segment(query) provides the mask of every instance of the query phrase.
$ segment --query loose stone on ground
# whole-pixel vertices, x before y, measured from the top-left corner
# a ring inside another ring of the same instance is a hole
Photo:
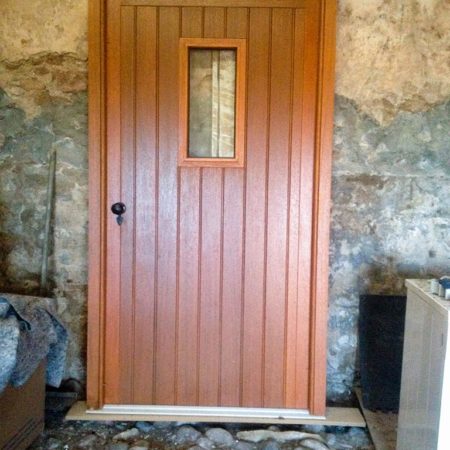
[[[312,438],[320,441],[324,441],[319,435],[306,433],[297,431],[276,431],[261,429],[262,430],[245,431],[237,433],[237,438],[240,439],[252,442],[260,442],[268,439],[272,439],[278,442],[284,442],[296,440],[300,440],[308,438]]]
[[[276,441],[269,439],[271,440],[266,440],[261,442],[258,447],[258,450],[280,450],[281,447],[280,446]]]
[[[199,423],[193,424],[169,422],[84,422],[78,421],[64,422],[62,414],[47,415],[45,430],[41,437],[29,448],[33,450],[213,450],[217,449],[236,450],[375,450],[366,430],[358,428],[295,426],[268,426],[245,424],[213,424]]]
[[[135,426],[138,430],[144,433],[150,433],[154,428],[154,426],[149,422],[145,422],[141,421],[136,423]],[[169,424],[171,423],[169,422],[168,422]]]
[[[90,434],[90,435],[85,436],[81,439],[78,441],[77,446],[81,448],[82,449],[88,449],[95,445],[96,444],[98,440],[98,436],[94,434]]]
[[[207,430],[205,434],[207,438],[209,438],[212,442],[218,446],[225,446],[232,447],[235,443],[235,438],[231,434],[231,433],[221,428],[212,428]]]
[[[149,444],[148,442],[144,440],[140,440],[140,441],[135,442],[133,446],[129,449],[132,450],[148,450],[149,448]]]
[[[300,441],[300,447],[298,447],[298,449],[302,449],[321,450],[327,450],[331,448],[321,440],[309,438],[307,438]]]
[[[128,450],[129,447],[128,444],[120,442],[121,443],[115,443],[109,444],[106,448],[106,450]]]
[[[215,447],[213,442],[209,439],[206,437],[200,437],[197,442],[198,446],[206,450],[210,450],[214,448]]]
[[[191,426],[187,425],[186,425],[179,427],[176,433],[176,442],[180,444],[197,442],[196,441],[201,437],[201,433]]]
[[[124,431],[116,435],[115,435],[113,439],[118,440],[126,440],[124,441],[130,440],[137,437],[140,434],[138,429],[136,428],[132,428],[128,430],[126,430]]]

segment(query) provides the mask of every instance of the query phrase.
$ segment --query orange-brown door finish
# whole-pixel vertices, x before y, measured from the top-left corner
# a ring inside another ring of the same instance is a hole
[[[326,282],[329,169],[328,141],[330,101],[322,98],[333,77],[323,73],[325,57],[332,68],[332,51],[324,48],[325,25],[331,2],[306,0],[240,1],[138,1],[110,0],[104,6],[105,27],[103,100],[105,116],[102,161],[102,218],[95,222],[101,228],[103,268],[91,274],[90,308],[100,312],[90,313],[90,405],[168,405],[301,409],[317,414],[324,413],[325,397]],[[180,164],[180,146],[186,149],[190,143],[206,155],[205,163]],[[234,57],[234,48],[208,49],[208,42],[238,43],[246,58]],[[204,51],[180,58],[180,42],[193,42]],[[181,71],[191,83],[183,95],[190,104],[180,105]],[[239,134],[239,165],[226,165],[233,157],[237,129]],[[239,74],[241,85],[236,93],[236,76],[227,69]],[[186,118],[185,132],[179,115]],[[229,96],[240,94],[239,102]],[[97,261],[91,250],[91,264]],[[190,139],[183,147],[180,139]],[[238,103],[240,111],[231,110]]]

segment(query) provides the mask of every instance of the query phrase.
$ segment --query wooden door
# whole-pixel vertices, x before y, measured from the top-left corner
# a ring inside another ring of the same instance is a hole
[[[324,412],[325,392],[326,262],[326,251],[328,204],[319,195],[328,196],[329,158],[322,153],[327,147],[318,137],[331,110],[321,91],[324,49],[324,25],[332,14],[324,2],[310,0],[286,1],[195,1],[111,0],[106,3],[106,25],[105,64],[106,82],[100,94],[106,113],[102,160],[96,160],[103,169],[104,184],[95,189],[95,196],[103,189],[103,213],[91,227],[100,227],[101,255],[97,253],[91,232],[91,263],[100,263],[100,269],[91,269],[91,329],[95,321],[105,332],[91,331],[90,405],[155,405],[220,406],[258,408],[295,408],[319,414]],[[244,168],[178,166],[179,77],[179,38],[242,38],[247,42]],[[128,207],[120,227],[108,207],[119,200]],[[93,15],[105,13],[93,7]]]

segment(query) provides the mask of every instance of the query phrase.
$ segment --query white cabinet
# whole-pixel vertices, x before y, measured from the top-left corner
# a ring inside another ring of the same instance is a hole
[[[429,293],[429,282],[425,280],[407,280],[408,296],[407,302],[400,405],[397,445],[397,450],[450,450],[450,359],[448,353],[448,330],[450,302]]]

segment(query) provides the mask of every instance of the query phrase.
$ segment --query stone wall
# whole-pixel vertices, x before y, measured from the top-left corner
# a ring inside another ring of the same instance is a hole
[[[359,296],[364,293],[395,294],[404,293],[404,278],[438,276],[450,272],[450,104],[450,35],[447,30],[450,19],[450,3],[444,0],[338,0],[336,88],[331,240],[330,301],[328,359],[328,396],[334,400],[348,399],[354,381],[357,356],[357,331]]]
[[[87,0],[2,0],[0,7],[0,286],[0,291],[34,294],[39,292],[39,279],[43,240],[48,172],[48,156],[51,151],[57,151],[56,193],[51,239],[50,272],[50,295],[57,297],[59,313],[70,327],[71,339],[66,377],[85,378],[87,245]]]
[[[400,112],[389,125],[383,127],[371,117],[359,111],[355,102],[341,96],[336,96],[334,162],[333,175],[333,197],[331,247],[331,275],[328,358],[328,387],[331,398],[348,399],[355,374],[359,295],[364,293],[377,294],[404,294],[404,279],[440,276],[450,271],[450,102],[443,103],[427,111],[414,113]]]
[[[328,376],[329,399],[347,400],[354,380],[357,351],[356,329],[358,316],[358,298],[361,293],[403,293],[403,278],[411,276],[439,275],[449,270],[450,176],[450,35],[448,31],[450,4],[445,0],[340,0],[338,19],[335,148],[334,152]],[[55,149],[57,154],[56,197],[52,237],[51,274],[52,291],[58,300],[59,310],[71,329],[72,339],[66,376],[85,379],[85,339],[87,224],[87,157],[86,56],[87,0],[3,0],[0,9],[0,208],[0,290],[28,293],[37,293],[43,237],[48,153]]]

